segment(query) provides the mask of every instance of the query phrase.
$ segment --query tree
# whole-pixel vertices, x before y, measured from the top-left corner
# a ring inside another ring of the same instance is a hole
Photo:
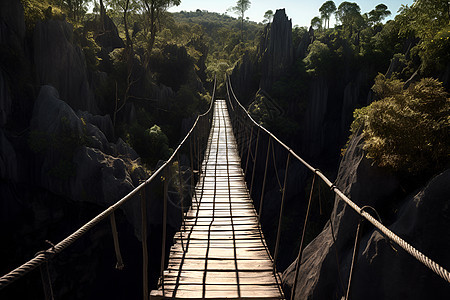
[[[379,4],[372,10],[368,13],[370,23],[375,24],[380,22],[385,18],[390,15],[391,15],[391,12],[389,11],[387,6],[383,4]]]
[[[167,9],[172,6],[177,6],[181,4],[181,0],[139,0],[144,8],[150,32],[150,39],[148,45],[148,51],[151,52],[155,41],[156,35],[158,31],[158,27],[156,25],[157,21],[159,21],[162,12],[163,12]]]
[[[251,4],[250,0],[239,0],[236,2],[236,6],[232,7],[232,10],[237,14],[238,14],[241,21],[241,39],[243,42],[243,36],[244,18],[245,12],[249,9]]]
[[[303,60],[305,64],[307,72],[316,75],[325,73],[329,70],[331,65],[332,53],[328,46],[316,39],[313,43],[308,46],[308,53],[307,57]]]
[[[434,70],[441,73],[447,67],[450,55],[448,50],[450,46],[450,2],[439,0],[416,0],[411,7],[406,6],[402,6],[400,10],[400,14],[396,16],[395,20],[400,23],[400,33],[407,35],[412,34],[421,39],[417,46],[421,60],[421,71],[425,71],[432,75]]]
[[[272,10],[267,10],[264,15],[264,18],[263,23],[267,23],[271,24],[270,23],[273,18],[274,13],[273,12]]]
[[[441,82],[431,78],[425,78],[405,89],[401,88],[404,83],[398,80],[387,79],[381,74],[376,77],[373,89],[376,94],[378,90],[383,92],[381,100],[373,102],[367,107],[354,111],[355,119],[351,127],[354,134],[362,125],[364,140],[364,149],[367,153],[367,157],[373,159],[380,167],[387,167],[396,171],[417,174],[439,171],[449,163],[450,134],[450,99]],[[385,82],[390,80],[396,82]]]
[[[321,14],[322,19],[325,21],[324,28],[326,27],[326,23],[328,20],[328,29],[329,27],[329,23],[331,15],[336,11],[336,6],[334,2],[332,1],[326,1],[319,9],[319,11]]]
[[[122,13],[122,20],[124,25],[126,41],[126,47],[127,51],[131,53],[129,50],[133,49],[133,42],[131,38],[129,33],[128,18],[128,14],[131,12],[136,11],[138,7],[138,3],[134,0],[108,0],[107,3],[114,10],[118,12],[121,11]]]
[[[357,3],[347,2],[345,1],[340,4],[335,14],[336,14],[336,19],[341,22],[344,28],[349,30],[350,36],[352,36],[353,32],[353,28],[359,24],[357,23],[361,23],[363,18],[362,17],[360,13],[361,10]]]
[[[317,16],[315,17],[311,20],[311,27],[316,30],[319,29],[321,29],[322,22],[320,17]]]
[[[87,3],[92,1],[88,0],[63,0],[62,2],[64,6],[68,9],[70,18],[76,21],[80,21],[83,15],[86,13],[87,9]]]

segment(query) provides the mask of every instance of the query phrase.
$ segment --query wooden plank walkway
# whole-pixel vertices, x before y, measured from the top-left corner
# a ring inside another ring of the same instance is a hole
[[[256,212],[246,186],[228,113],[225,100],[216,100],[212,127],[200,178],[196,188],[196,197],[194,197],[192,206],[185,216],[185,224],[175,236],[175,243],[170,252],[168,269],[164,271],[164,275],[160,282],[159,289],[151,292],[151,298],[206,299],[284,299],[279,275],[274,272],[271,258],[261,231]]]

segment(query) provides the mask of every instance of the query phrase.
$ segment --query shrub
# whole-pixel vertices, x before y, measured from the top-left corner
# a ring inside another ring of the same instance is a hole
[[[425,78],[405,90],[391,89],[390,95],[383,91],[385,97],[360,110],[356,110],[354,114],[355,118],[351,128],[354,135],[361,125],[365,142],[364,147],[367,153],[367,157],[374,160],[377,165],[389,168],[395,171],[404,172],[415,175],[428,171],[434,172],[445,167],[449,163],[450,153],[450,99],[439,81],[431,78]],[[378,78],[374,87],[375,92],[381,85],[392,86],[392,82]],[[396,80],[394,86],[398,86]]]
[[[146,164],[150,167],[154,167],[159,159],[165,159],[169,158],[173,151],[168,145],[168,138],[158,125],[154,125],[150,128],[144,129],[146,128],[136,123],[129,128],[126,140],[135,149]]]
[[[50,1],[44,0],[21,0],[24,10],[24,14],[26,27],[29,32],[33,30],[37,22],[42,21],[46,19],[64,19],[64,15],[62,10],[59,7],[50,5]]]
[[[331,52],[327,45],[323,43],[316,39],[308,48],[308,54],[304,61],[306,65],[307,71],[314,74],[318,74],[323,73],[327,71],[330,64],[331,58]]]

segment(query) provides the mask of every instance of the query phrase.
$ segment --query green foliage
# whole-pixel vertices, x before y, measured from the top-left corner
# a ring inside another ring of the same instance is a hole
[[[336,6],[334,2],[332,1],[326,1],[319,9],[320,14],[321,12],[321,18],[326,21],[328,21],[328,29],[329,27],[329,20],[331,16],[336,10]],[[324,29],[326,26],[326,22],[324,25]]]
[[[173,151],[168,145],[168,137],[164,133],[159,126],[155,125],[149,128],[145,128],[137,123],[135,123],[130,127],[126,136],[126,140],[140,155],[144,163],[153,168],[160,159],[168,159]]]
[[[156,49],[152,53],[150,59],[150,67],[157,75],[158,82],[171,87],[178,91],[182,83],[186,82],[190,68],[193,67],[192,61],[188,55],[185,47],[180,47],[173,44],[167,44],[161,49]]]
[[[308,48],[308,55],[304,60],[307,69],[309,73],[315,74],[319,74],[323,73],[327,71],[329,66],[332,53],[327,45],[323,43],[316,39]]]
[[[341,22],[344,26],[351,26],[357,19],[361,17],[360,13],[361,11],[359,6],[357,3],[344,1],[339,6],[336,12],[336,19]]]
[[[383,4],[379,4],[373,10],[368,13],[369,21],[373,24],[381,22],[383,19],[392,14],[391,13],[390,11],[389,11],[387,6]]]
[[[403,90],[404,83],[400,80],[393,78],[387,79],[383,74],[379,73],[375,79],[375,83],[372,88],[372,89],[377,97],[377,99],[383,99],[390,96],[395,95],[401,94]]]
[[[237,0],[236,5],[237,6],[232,7],[232,10],[238,14],[241,20],[245,19],[244,18],[245,12],[250,8],[251,2],[250,0]]]
[[[33,30],[37,22],[52,18],[57,19],[62,19],[64,18],[63,14],[63,10],[57,6],[52,6],[52,1],[44,0],[21,0],[24,10],[24,17],[27,30],[30,32]]]
[[[367,152],[367,157],[373,159],[376,164],[396,171],[415,175],[439,170],[443,168],[449,163],[450,153],[450,99],[439,81],[431,78],[426,78],[404,90],[399,89],[400,82],[396,80],[387,80],[379,76],[374,86],[375,91],[383,91],[383,99],[373,102],[370,106],[354,112],[355,119],[351,128],[353,135],[362,125],[365,142],[364,148]]]
[[[227,69],[238,61],[247,50],[252,49],[256,49],[263,27],[261,24],[244,20],[245,26],[245,33],[243,37],[240,33],[242,21],[224,14],[221,14],[200,10],[193,12],[181,12],[172,14],[174,23],[170,25],[170,29],[173,35],[173,43],[180,44],[188,44],[192,36],[201,36],[208,49],[205,63],[206,69],[207,81],[212,82],[214,75],[213,70],[219,70]],[[227,68],[224,67],[227,63]]]
[[[402,6],[400,14],[395,19],[400,25],[400,34],[417,36],[420,40],[416,47],[418,48],[419,55],[421,59],[421,71],[425,74],[433,75],[434,71],[442,72],[447,65],[449,58],[449,54],[448,47],[450,43],[449,39],[450,31],[450,17],[449,13],[450,9],[450,4],[448,1],[436,0],[418,0],[410,7],[406,6]]]
[[[313,29],[317,30],[322,28],[322,22],[321,18],[320,18],[318,16],[314,17],[311,21],[311,24],[310,24]]]
[[[101,48],[96,42],[94,38],[94,32],[90,31],[86,31],[84,27],[78,26],[74,31],[74,42],[79,45],[82,49],[86,60],[87,67],[92,71],[94,71],[98,69],[101,59],[97,56],[101,49]]]
[[[87,5],[90,0],[64,0],[60,1],[57,1],[62,4],[62,8],[63,7],[67,10],[69,14],[69,18],[77,22],[77,21],[81,21],[81,20],[86,13],[88,8]]]
[[[270,23],[272,21],[274,14],[272,10],[267,10],[264,15],[264,18],[263,23]]]

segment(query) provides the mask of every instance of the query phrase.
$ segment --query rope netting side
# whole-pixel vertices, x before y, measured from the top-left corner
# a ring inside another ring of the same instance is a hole
[[[442,278],[450,283],[450,272],[446,269],[431,259],[404,240],[373,217],[370,214],[363,210],[330,181],[321,171],[313,167],[282,142],[273,134],[254,120],[238,100],[233,90],[230,77],[228,75],[226,82],[229,93],[229,101],[234,110],[234,115],[237,115],[237,109],[242,113],[238,114],[242,118],[246,118],[250,124],[249,126],[256,126],[264,133],[270,137],[274,144],[276,142],[296,159],[309,169],[311,171],[322,179],[328,187],[356,212],[362,217],[368,221],[377,229],[382,232],[385,236],[405,250],[409,254]]]

